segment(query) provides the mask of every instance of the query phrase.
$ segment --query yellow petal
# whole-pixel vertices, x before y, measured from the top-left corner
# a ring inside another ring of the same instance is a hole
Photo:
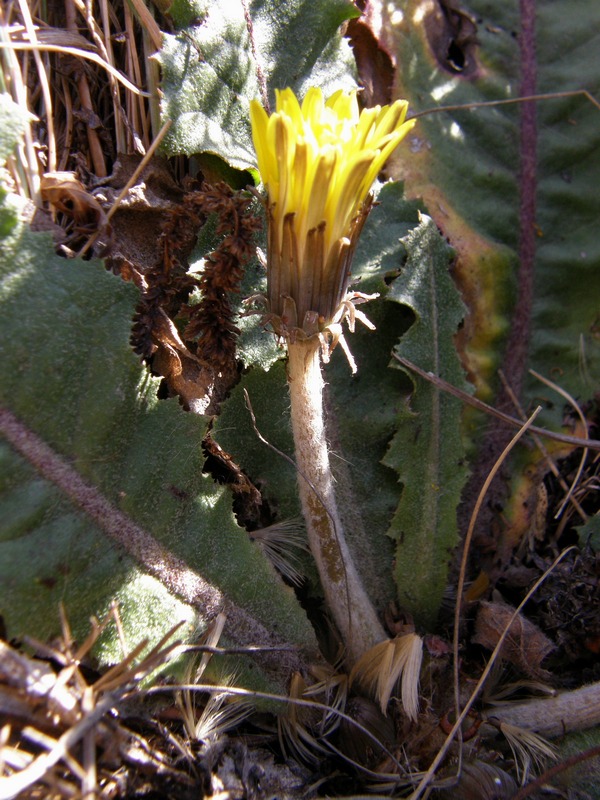
[[[267,144],[267,130],[269,118],[265,110],[257,99],[250,102],[250,115],[251,121],[253,142],[257,156],[258,167],[263,183],[267,183],[266,177],[268,174],[268,162],[271,155],[271,151]]]
[[[412,127],[415,121],[405,122],[407,103],[401,100],[387,106],[359,110],[357,92],[338,91],[325,100],[320,88],[312,87],[306,94],[301,104],[291,89],[276,90],[276,111],[269,117],[257,100],[250,104],[252,132],[259,170],[269,198],[268,274],[269,296],[274,314],[281,314],[284,301],[288,310],[296,303],[298,324],[303,324],[301,320],[331,315],[344,297],[349,277],[350,262],[359,233],[368,211],[364,205],[373,182],[391,154]],[[273,269],[285,273],[274,276]]]

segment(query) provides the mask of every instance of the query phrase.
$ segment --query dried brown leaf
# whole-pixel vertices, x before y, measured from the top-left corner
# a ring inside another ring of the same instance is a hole
[[[72,218],[80,231],[108,230],[109,226],[105,212],[96,198],[89,193],[73,172],[52,172],[42,176],[40,185],[42,199],[51,204],[54,208]]]
[[[518,614],[511,625],[500,652],[501,657],[518,667],[529,676],[547,679],[550,674],[540,666],[544,660],[556,647],[539,628],[521,614]],[[492,651],[509,622],[515,610],[507,604],[500,602],[491,602],[481,601],[477,617],[473,641]]]

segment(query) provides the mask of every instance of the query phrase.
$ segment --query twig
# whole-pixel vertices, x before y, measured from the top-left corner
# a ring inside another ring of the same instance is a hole
[[[567,496],[570,492],[569,487],[559,470],[552,456],[539,436],[535,434],[531,434],[535,443],[547,462],[550,470]],[[526,421],[527,418],[518,399],[512,390],[506,379],[504,373],[500,370],[499,375],[504,387],[505,394],[510,398],[518,412],[522,420]],[[583,521],[587,521],[588,517],[578,501],[575,497],[570,496],[569,499],[575,509]]]
[[[476,699],[491,671],[494,663],[515,620],[523,608],[539,587],[558,565],[566,555],[575,548],[570,547],[560,553],[552,564],[535,583],[514,611],[491,654],[487,664],[470,697],[429,769],[414,793],[410,796],[410,800],[419,800],[441,762],[451,742],[455,737],[464,720],[470,711]]]
[[[550,698],[537,698],[526,702],[495,707],[493,711],[485,716],[490,720],[496,719],[501,722],[531,730],[546,738],[555,738],[572,731],[585,730],[600,724],[600,681],[569,691],[561,692]]]
[[[164,35],[147,5],[141,0],[129,0],[138,18],[140,25],[150,39],[155,49],[159,51],[162,46]]]
[[[56,140],[53,120],[52,103],[52,98],[48,79],[48,75],[39,50],[34,50],[33,53],[44,101],[48,138],[48,170],[52,172],[56,170]],[[28,3],[24,0],[19,0],[19,6],[27,32],[31,42],[36,43],[37,41],[36,33]]]
[[[98,132],[93,125],[87,124],[86,133],[92,169],[95,175],[99,177],[105,177],[107,173],[105,160],[100,139]],[[94,106],[92,102],[88,78],[84,68],[80,68],[76,77],[76,81],[81,108],[91,114],[95,113]],[[68,30],[75,34],[79,33],[75,7],[71,0],[65,0],[65,18]],[[66,96],[70,96],[70,92],[66,92]]]
[[[28,92],[19,61],[16,56],[9,35],[8,21],[5,17],[5,6],[0,3],[0,48],[4,48],[5,54],[3,59],[4,65],[4,77],[10,78],[10,86],[14,102],[22,109],[28,109]],[[22,151],[15,161],[14,174],[21,184],[26,183],[29,197],[37,207],[41,205],[40,194],[40,177],[38,169],[38,161],[34,144],[31,125],[25,125],[22,146]],[[21,180],[21,171],[24,175]]]
[[[94,17],[92,2],[85,2],[85,16],[88,27],[101,55],[107,63],[114,63],[114,56],[112,46],[109,15],[107,0],[99,0],[98,6],[102,25],[101,29]],[[108,72],[108,80],[112,96],[114,117],[113,121],[115,141],[117,153],[126,152],[126,144],[123,121],[124,114],[120,98],[118,85],[112,74]]]
[[[67,756],[69,752],[98,722],[107,713],[120,701],[122,694],[108,694],[95,708],[84,716],[81,721],[72,727],[59,738],[50,752],[39,756],[29,765],[17,773],[0,779],[0,800],[13,800],[23,791],[44,776],[54,765]]]
[[[9,42],[0,42],[0,48],[4,48],[13,50],[30,51],[38,50],[59,53],[89,60],[100,66],[108,72],[126,87],[130,91],[134,93],[146,97],[150,97],[149,93],[142,90],[137,87],[126,78],[122,73],[100,57],[97,53],[77,48],[46,43],[16,42],[13,41]]]
[[[595,746],[585,751],[570,756],[560,763],[548,769],[541,775],[520,789],[510,800],[524,800],[531,795],[534,791],[543,787],[550,779],[564,771],[585,761],[600,755],[600,746]]]
[[[446,105],[429,109],[410,115],[411,118],[418,118],[442,112],[470,110],[474,108],[480,108],[510,105],[527,102],[583,96],[597,108],[600,110],[600,102],[586,88],[577,90],[539,94],[534,94],[521,97],[497,100],[476,102],[466,104]]]
[[[589,434],[587,421],[581,409],[573,397],[564,389],[530,368],[530,374],[563,397],[575,410],[581,422],[587,438]],[[578,483],[586,463],[588,454],[588,448],[584,447],[580,463],[576,474],[572,484],[562,502],[560,507],[555,516],[555,520],[559,518],[568,502],[576,502],[572,496],[575,489]],[[581,514],[583,520],[587,521],[587,516],[577,503],[579,513]]]
[[[111,206],[107,213],[107,220],[109,220],[114,214],[131,187],[133,186],[155,153],[167,132],[172,124],[172,120],[166,120],[164,124],[148,149],[146,153]]]
[[[501,453],[481,488],[471,515],[463,546],[457,589],[457,595],[455,608],[453,640],[454,681],[455,715],[459,716],[460,711],[459,647],[460,620],[464,587],[466,579],[467,561],[476,522],[485,497],[492,482],[507,457],[517,443],[532,425],[534,420],[542,409],[538,406],[532,415],[522,426]],[[459,736],[462,729],[458,728]]]
[[[330,517],[332,524],[335,524],[335,520],[330,515],[323,498],[316,487],[311,481],[309,477],[303,472],[294,460],[287,454],[268,441],[260,431],[258,427],[254,411],[247,391],[244,387],[243,391],[246,405],[250,415],[252,427],[258,439],[276,454],[290,464],[296,472],[305,480],[321,503],[326,512]]]
[[[254,62],[256,74],[261,96],[261,100],[266,111],[270,114],[270,109],[267,86],[267,82],[259,54],[254,33],[253,23],[247,0],[242,0],[242,5],[247,29],[250,42],[251,51]]]
[[[519,606],[514,612],[499,639],[484,670],[462,712],[458,713],[459,706],[458,687],[458,635],[460,619],[460,609],[466,569],[466,560],[477,517],[487,490],[503,461],[517,442],[531,427],[532,421],[539,412],[539,408],[507,446],[497,461],[481,489],[471,516],[468,532],[465,539],[457,592],[457,597],[454,630],[455,690],[455,702],[457,719],[446,739],[420,783],[411,796],[410,800],[418,800],[425,791],[446,754],[451,743],[461,730],[462,723],[468,714],[489,674],[514,620],[523,606],[555,567],[571,548],[562,552],[551,566],[536,582]]]
[[[409,360],[394,353],[393,357],[405,368],[417,374],[424,379],[475,408],[495,417],[516,428],[521,428],[522,422],[518,419],[500,411],[467,393],[455,387],[443,379],[429,372],[422,369]],[[578,447],[583,447],[600,451],[600,440],[594,439],[585,439],[575,436],[555,432],[535,426],[530,426],[529,432],[563,443]]]

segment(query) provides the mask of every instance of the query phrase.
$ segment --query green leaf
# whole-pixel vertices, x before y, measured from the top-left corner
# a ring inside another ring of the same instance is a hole
[[[9,156],[12,155],[18,142],[30,120],[30,115],[15,103],[7,93],[0,93],[0,162],[4,163]]]
[[[222,405],[221,413],[214,424],[214,436],[220,445],[250,477],[254,484],[260,488],[263,498],[269,504],[271,511],[279,521],[296,517],[301,514],[296,484],[295,468],[286,459],[261,442],[252,424],[244,393],[247,392],[252,410],[256,418],[257,428],[270,444],[290,458],[294,456],[293,441],[289,419],[289,402],[285,366],[282,361],[278,361],[267,371],[257,367],[249,370],[232,392],[229,399]],[[261,331],[262,337],[271,338],[272,334]]]
[[[438,8],[432,6],[425,14],[418,0],[410,0],[403,6],[401,23],[392,24],[393,6],[383,8],[384,43],[398,59],[394,95],[407,98],[412,113],[422,113],[439,107],[460,105],[466,108],[420,117],[412,133],[410,153],[399,150],[391,169],[392,176],[404,179],[408,197],[419,197],[458,255],[453,275],[469,311],[460,343],[461,354],[480,397],[492,401],[502,349],[510,324],[509,315],[514,305],[517,262],[515,251],[518,235],[518,107],[468,109],[469,103],[508,99],[517,93],[518,71],[518,45],[511,34],[518,24],[514,4],[480,3],[481,10],[469,4],[482,22],[477,27],[477,39],[482,45],[475,50],[475,74],[465,74],[449,68],[447,56],[448,35]]]
[[[460,104],[466,107],[421,117],[415,129],[411,156],[399,152],[395,173],[405,179],[408,195],[422,197],[433,218],[459,254],[455,275],[469,309],[462,348],[480,395],[491,401],[491,389],[499,384],[495,373],[500,364],[507,335],[513,326],[520,229],[527,235],[535,231],[534,289],[529,321],[532,333],[527,362],[520,365],[525,378],[524,407],[544,398],[543,424],[559,427],[562,422],[562,403],[525,374],[528,366],[549,377],[560,373],[560,385],[582,400],[591,397],[600,380],[600,342],[598,336],[598,297],[600,293],[600,241],[597,235],[600,201],[597,188],[600,177],[600,111],[585,96],[550,98],[536,103],[537,133],[532,142],[537,148],[535,190],[537,207],[535,220],[526,219],[520,207],[522,147],[519,124],[522,105],[469,109],[471,103],[517,98],[521,91],[522,68],[519,47],[519,4],[470,0],[467,11],[476,22],[477,45],[467,55],[475,69],[452,69],[448,62],[441,14],[414,15],[422,5],[412,0],[402,6],[402,22],[393,25],[394,6],[383,7],[384,44],[397,56],[399,67],[394,92],[409,99],[413,112]],[[538,93],[563,92],[585,88],[598,98],[600,91],[600,64],[589,56],[600,47],[599,5],[561,0],[537,7],[535,48],[525,55],[535,68]],[[454,44],[459,50],[465,44],[455,35]],[[506,375],[513,384],[519,376]]]
[[[456,511],[467,473],[461,436],[461,403],[431,384],[419,380],[409,406],[398,413],[398,429],[383,462],[396,470],[403,485],[401,498],[388,534],[397,542],[395,575],[400,603],[410,611],[419,623],[430,629],[434,626],[446,586],[449,557],[458,541]],[[397,354],[459,387],[469,391],[454,345],[454,338],[466,311],[448,271],[452,252],[430,218],[423,216],[421,224],[404,239],[408,258],[401,275],[392,284],[388,298],[411,308],[417,318],[395,350]]]
[[[600,551],[600,512],[597,512],[587,520],[585,524],[577,527],[577,531],[579,536],[579,540],[582,546],[589,545],[596,553]]]
[[[256,0],[249,4],[249,19],[245,17],[243,5],[222,0],[210,3],[206,0],[189,6],[178,4],[176,22],[187,24],[192,17],[197,22],[176,35],[165,35],[163,47],[158,55],[163,71],[163,115],[174,122],[164,144],[167,154],[184,153],[189,155],[206,152],[216,154],[235,167],[245,169],[255,164],[249,120],[250,99],[261,97],[261,80],[265,83],[272,101],[274,89],[289,86],[302,95],[311,84],[320,85],[325,91],[354,86],[348,45],[339,34],[339,27],[347,19],[357,16],[358,10],[347,0],[296,0],[282,4],[276,0]]]
[[[176,399],[157,400],[158,381],[150,377],[129,348],[130,326],[138,292],[96,264],[56,257],[48,236],[33,233],[13,219],[11,234],[0,242],[0,343],[2,426],[15,449],[2,444],[3,478],[0,488],[0,516],[3,520],[0,554],[1,611],[11,636],[26,633],[45,640],[59,633],[58,603],[64,603],[76,637],[87,634],[90,615],[105,615],[112,599],[117,597],[127,640],[131,645],[148,636],[153,642],[181,619],[188,621],[187,639],[221,608],[229,615],[225,634],[233,641],[288,642],[313,653],[315,646],[313,633],[293,594],[233,518],[230,493],[203,473],[202,442],[209,420],[183,411]],[[104,662],[121,657],[115,633],[98,653]],[[287,677],[276,670],[266,674],[280,681]],[[11,425],[21,432],[15,440]],[[33,450],[23,447],[31,439]]]
[[[529,366],[555,380],[581,402],[590,399],[600,385],[600,338],[598,334],[600,283],[600,245],[597,226],[600,210],[598,183],[600,179],[600,110],[582,96],[544,101],[538,105],[538,223],[540,235],[536,254],[532,335]],[[563,1],[540,9],[537,40],[537,60],[539,67],[539,88],[541,92],[556,92],[585,87],[597,97],[600,93],[600,65],[588,56],[600,46],[600,14],[597,6],[579,3],[575,6]],[[544,423],[559,426],[562,422],[562,403],[556,395],[544,403]],[[529,399],[539,397],[542,386],[531,378],[527,385]]]
[[[600,745],[600,727],[596,726],[593,728],[578,732],[570,732],[560,739],[558,746],[560,762],[565,762],[568,758],[573,758],[573,765],[569,770],[559,775],[553,780],[557,788],[571,792],[576,792],[580,796],[598,800],[600,796],[600,757],[597,752]]]

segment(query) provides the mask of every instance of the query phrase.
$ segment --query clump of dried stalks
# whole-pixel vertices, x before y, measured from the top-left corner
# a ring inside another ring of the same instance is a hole
[[[159,130],[158,66],[151,56],[161,47],[162,35],[151,8],[139,0],[131,3],[112,3],[102,0],[96,9],[81,0],[65,0],[64,5],[21,1],[0,7],[2,87],[20,107],[31,112],[35,121],[26,133],[17,158],[10,161],[9,167],[17,189],[40,206],[40,178],[47,173],[76,169],[83,176],[104,177],[109,174],[117,153],[146,153]]]
[[[128,784],[128,767],[135,766],[135,774],[162,776],[166,773],[184,785],[191,783],[188,767],[180,774],[172,759],[173,747],[158,725],[146,727],[150,738],[129,727],[124,719],[128,698],[135,697],[135,688],[166,662],[179,643],[172,640],[176,629],[150,650],[146,641],[141,642],[118,664],[100,676],[93,668],[89,653],[110,621],[119,623],[114,611],[102,624],[92,619],[92,629],[87,639],[79,645],[72,640],[67,620],[63,614],[63,635],[55,646],[28,640],[28,653],[0,641],[0,715],[5,721],[0,733],[0,798],[35,797],[60,798],[103,796],[121,796],[124,786]],[[129,704],[132,717],[137,714],[135,706]]]

